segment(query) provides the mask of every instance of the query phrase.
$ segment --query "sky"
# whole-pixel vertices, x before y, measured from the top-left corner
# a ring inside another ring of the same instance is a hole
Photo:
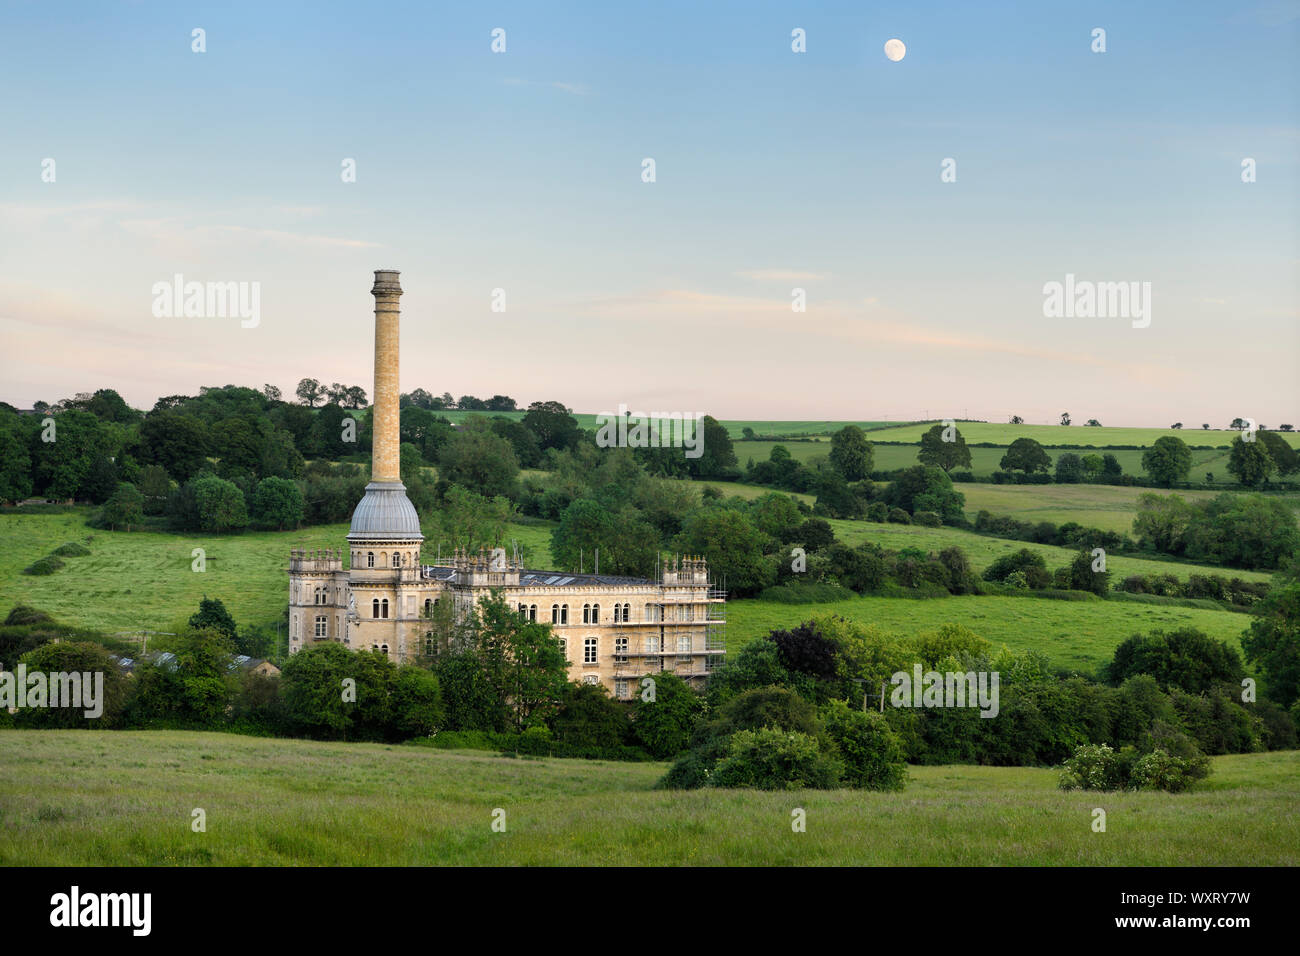
[[[289,395],[302,377],[372,387],[373,269],[402,271],[402,389],[562,401],[576,411],[700,411],[725,419],[1056,421],[1061,412],[1113,426],[1300,422],[1300,81],[1300,2],[1004,3],[298,3],[6,2],[0,9],[0,401],[24,408],[107,386],[138,408],[209,385],[274,383]],[[258,283],[261,313],[254,328],[231,316],[156,316],[154,285],[184,281]],[[1045,284],[1073,281],[1150,283],[1150,319],[1044,315]],[[883,54],[891,37],[907,45],[900,62]],[[806,35],[806,53],[791,50],[796,27]],[[1242,182],[1244,159],[1254,160],[1255,182]],[[496,28],[505,31],[505,52],[491,50]]]

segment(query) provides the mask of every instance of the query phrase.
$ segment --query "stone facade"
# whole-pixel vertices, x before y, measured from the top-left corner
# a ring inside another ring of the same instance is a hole
[[[642,678],[668,670],[699,687],[722,658],[725,597],[709,584],[707,566],[702,558],[674,559],[663,568],[658,580],[524,569],[502,553],[456,554],[449,565],[425,565],[421,559],[423,541],[418,518],[400,480],[399,409],[399,273],[389,270],[375,272],[375,393],[372,479],[353,515],[347,551],[330,549],[291,551],[289,570],[289,653],[330,640],[356,650],[380,650],[397,663],[426,662],[442,650],[433,639],[432,612],[440,602],[451,601],[455,620],[462,621],[479,600],[495,590],[524,617],[551,625],[565,648],[571,680],[604,685],[615,697],[629,699],[639,693]]]

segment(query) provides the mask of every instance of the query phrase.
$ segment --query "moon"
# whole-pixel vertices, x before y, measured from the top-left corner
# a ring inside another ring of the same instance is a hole
[[[896,38],[888,40],[884,45],[884,52],[888,59],[895,62],[902,60],[906,53],[906,48],[903,42]]]

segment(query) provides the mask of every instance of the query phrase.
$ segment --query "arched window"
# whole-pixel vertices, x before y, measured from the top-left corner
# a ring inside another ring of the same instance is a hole
[[[402,566],[401,553],[399,552],[393,552],[393,561],[392,566],[395,568],[399,568]]]
[[[559,641],[564,660],[568,662],[568,645],[567,638],[561,637]]]
[[[374,552],[367,552],[367,567],[372,569],[375,565],[375,556]]]
[[[568,605],[564,604],[561,608],[560,621],[562,625],[568,625]]]
[[[622,622],[626,623],[630,621],[630,604],[622,604],[621,618]]]
[[[537,605],[533,603],[530,607],[530,621],[536,622],[537,618]]]
[[[518,612],[521,617],[527,619],[528,606],[526,604],[520,603],[518,606]]]
[[[551,611],[551,623],[556,624],[560,623],[559,610],[559,604],[553,604]]]
[[[583,624],[591,624],[591,604],[584,604],[583,609]]]
[[[389,603],[386,598],[381,600],[381,614],[382,618],[388,618],[389,614]]]
[[[427,616],[431,616],[434,603],[432,599],[426,598],[424,602],[424,614]]]
[[[592,611],[590,624],[599,624],[600,618],[600,608],[599,604],[592,604]]]
[[[381,649],[386,657],[389,653],[389,646],[386,644],[381,645]]]
[[[380,602],[378,598],[372,600],[372,617],[377,619],[380,615]]]

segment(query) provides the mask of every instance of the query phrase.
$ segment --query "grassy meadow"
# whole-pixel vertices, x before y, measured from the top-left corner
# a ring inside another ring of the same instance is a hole
[[[1058,865],[1203,866],[1300,864],[1300,751],[1215,757],[1213,775],[1188,793],[1092,793],[1059,791],[1052,769],[963,766],[911,767],[905,791],[887,794],[845,790],[780,793],[725,790],[671,792],[652,789],[667,765],[499,757],[485,753],[437,751],[423,747],[280,740],[196,732],[0,731],[0,866],[241,865]],[[1096,806],[1107,810],[1106,833],[1090,829]],[[791,810],[807,812],[806,833],[792,832]],[[205,811],[206,832],[191,831],[194,809]],[[506,832],[492,831],[493,812],[505,811]]]
[[[1018,437],[1032,438],[1045,446],[1092,446],[1098,449],[1114,446],[1150,446],[1159,438],[1168,436],[1180,438],[1190,446],[1228,447],[1240,431],[1212,428],[1204,431],[1196,424],[1186,423],[1182,430],[1154,427],[1086,427],[1080,423],[1069,426],[1028,424],[1020,425],[957,421],[957,426],[968,443],[994,443],[1007,446]],[[916,443],[935,422],[889,426],[872,431],[867,437],[872,440]],[[1278,432],[1294,447],[1300,447],[1300,432]]]
[[[964,596],[930,599],[865,596],[835,602],[792,604],[760,600],[734,600],[727,603],[726,643],[730,652],[776,628],[788,629],[818,614],[833,614],[904,635],[932,629],[946,623],[960,623],[998,646],[1005,645],[1014,651],[1036,650],[1045,654],[1054,666],[1091,673],[1112,657],[1115,646],[1134,633],[1193,627],[1238,649],[1240,634],[1249,626],[1250,616],[1241,612],[1114,601],[1067,601],[1015,596]]]

